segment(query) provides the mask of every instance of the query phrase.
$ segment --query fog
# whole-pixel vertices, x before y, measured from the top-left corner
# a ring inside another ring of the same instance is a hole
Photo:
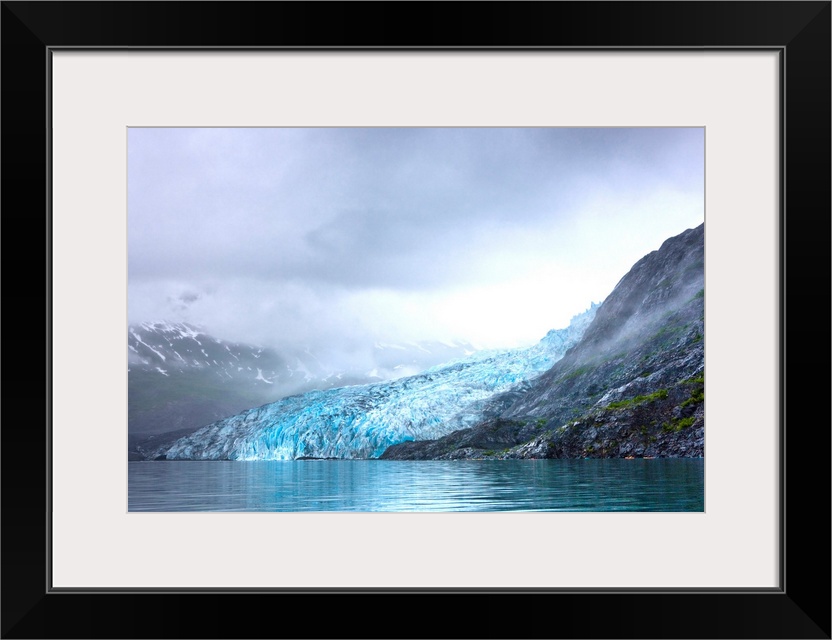
[[[573,315],[604,299],[637,259],[658,248],[664,240],[704,221],[704,130],[700,128],[601,129],[565,128],[356,128],[268,129],[130,128],[128,140],[128,204],[129,322],[187,320],[219,338],[280,348],[304,346],[318,353],[360,353],[377,341],[392,343],[422,340],[466,340],[485,348],[523,346],[539,340],[549,329],[565,327]]]

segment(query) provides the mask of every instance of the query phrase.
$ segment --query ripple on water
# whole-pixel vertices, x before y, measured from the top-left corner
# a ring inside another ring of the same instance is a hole
[[[294,512],[306,511],[391,512],[599,511],[704,511],[704,459],[693,459],[613,460],[413,461],[282,461],[234,462],[225,461],[129,462],[128,483],[129,511]]]

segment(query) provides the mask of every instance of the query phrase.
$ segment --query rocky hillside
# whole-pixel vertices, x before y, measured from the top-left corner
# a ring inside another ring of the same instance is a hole
[[[436,440],[404,443],[389,448],[381,457],[387,459],[532,458],[704,456],[704,224],[665,241],[660,248],[638,261],[602,304],[580,342],[549,370],[512,394],[493,397],[480,422]]]
[[[284,377],[301,384],[305,376],[303,369],[296,365],[296,371],[289,370],[289,363],[273,351],[254,346],[222,341],[189,324],[156,322],[130,326],[128,330],[128,390],[129,396],[128,429],[131,436],[198,427],[255,404],[261,404],[277,397],[274,387],[277,372],[285,372]]]

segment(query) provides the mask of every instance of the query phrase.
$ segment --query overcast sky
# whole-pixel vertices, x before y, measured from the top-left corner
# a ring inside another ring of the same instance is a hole
[[[531,344],[595,302],[601,302],[636,261],[669,238],[704,221],[704,129],[465,128],[165,129],[130,128],[128,144],[129,321],[186,320],[203,326],[216,337],[278,347],[301,344],[316,349],[427,339],[466,339],[486,348]]]

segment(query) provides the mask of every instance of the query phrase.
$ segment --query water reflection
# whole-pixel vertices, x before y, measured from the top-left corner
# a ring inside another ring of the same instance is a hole
[[[249,511],[286,512],[305,511],[440,512],[503,511],[704,511],[704,461],[700,459],[658,459],[654,460],[539,460],[517,461],[327,461],[249,462],[137,462],[129,464],[129,511]]]

